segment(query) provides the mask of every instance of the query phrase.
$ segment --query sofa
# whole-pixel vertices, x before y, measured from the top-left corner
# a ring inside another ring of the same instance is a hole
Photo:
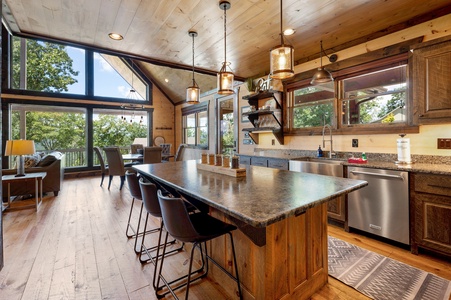
[[[25,173],[29,173],[46,172],[47,174],[43,181],[43,193],[47,193],[52,192],[56,197],[61,189],[64,172],[64,155],[60,152],[55,151],[48,154],[38,153],[34,155],[24,157],[25,165]],[[10,183],[10,192],[11,196],[28,195],[35,195],[35,183],[32,181],[19,181],[16,183]],[[17,168],[12,169],[2,169],[2,175],[17,174]],[[7,196],[7,184],[2,183],[3,195],[3,201]]]

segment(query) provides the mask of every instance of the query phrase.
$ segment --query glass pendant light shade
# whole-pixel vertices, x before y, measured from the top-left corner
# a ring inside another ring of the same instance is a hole
[[[193,85],[187,88],[186,91],[186,102],[190,104],[196,104],[200,103],[200,89],[195,81],[193,79]]]
[[[270,63],[271,77],[275,79],[283,79],[288,78],[294,76],[294,48],[290,45],[279,45],[274,48],[270,50]]]
[[[280,80],[288,78],[294,76],[294,48],[290,45],[285,45],[283,38],[284,37],[283,30],[283,21],[282,17],[283,5],[282,0],[280,0],[280,30],[281,44],[277,46],[270,50],[270,74],[271,78]]]
[[[194,38],[198,35],[196,31],[190,30],[188,33],[191,38],[192,36],[192,86],[189,86],[186,90],[186,102],[189,104],[196,104],[200,103],[200,89],[195,80],[194,75]]]
[[[228,62],[224,62],[222,67],[218,74],[217,75],[217,80],[218,94],[225,95],[233,94],[234,93],[233,88],[234,79],[234,75],[231,71],[227,71],[228,66]]]
[[[234,81],[234,75],[230,67],[230,62],[227,62],[226,53],[226,10],[230,9],[231,5],[229,1],[221,0],[219,6],[224,12],[224,61],[220,70],[217,74],[217,93],[221,95],[229,95],[234,93],[233,87]]]

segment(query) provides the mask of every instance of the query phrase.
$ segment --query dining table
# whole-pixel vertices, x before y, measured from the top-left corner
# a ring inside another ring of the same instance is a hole
[[[141,154],[123,154],[122,156],[123,160],[140,161],[144,160],[143,159],[143,155]],[[172,155],[162,155],[162,161],[167,161],[171,158],[173,158],[176,156]]]
[[[143,155],[141,154],[123,154],[122,156],[123,160],[127,160],[138,161],[143,160]]]

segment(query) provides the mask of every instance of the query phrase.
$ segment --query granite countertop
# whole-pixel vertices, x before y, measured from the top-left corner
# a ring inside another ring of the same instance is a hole
[[[246,166],[246,177],[234,177],[197,169],[196,160],[154,164],[135,165],[133,168],[144,175],[149,176],[162,183],[178,190],[219,210],[252,226],[261,228],[291,216],[303,213],[309,208],[328,201],[338,196],[351,192],[367,185],[366,181],[348,179],[305,173],[301,173],[256,166]]]
[[[411,172],[427,173],[431,174],[444,175],[451,175],[451,164],[437,163],[438,164],[433,163],[415,162],[411,164],[396,164],[395,161],[384,161],[372,160],[370,157],[367,162],[368,163],[363,164],[353,163],[348,163],[346,159],[332,159],[335,160],[341,161],[343,165],[348,166],[371,168],[394,170],[399,170]],[[266,154],[255,155],[249,154],[238,154],[240,155],[260,157],[273,158],[285,159],[290,160],[301,160],[310,158],[314,158],[317,160],[324,160],[326,161],[331,159],[325,157],[321,158],[304,156],[297,157],[292,155],[283,154],[279,155],[275,154],[270,155]]]
[[[365,164],[357,164],[349,163],[344,161],[342,165],[364,167],[382,169],[397,170],[413,172],[425,173],[443,175],[451,175],[451,165],[441,164],[422,163],[402,164],[397,164],[393,162],[369,161]]]

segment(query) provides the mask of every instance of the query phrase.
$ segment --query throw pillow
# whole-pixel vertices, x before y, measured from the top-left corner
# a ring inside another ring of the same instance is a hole
[[[36,153],[37,154],[29,155],[24,155],[24,167],[27,168],[31,168],[37,166],[41,159],[40,155]]]
[[[44,167],[48,166],[58,159],[53,155],[49,154],[49,155],[44,156],[40,162],[38,163],[37,167]]]

